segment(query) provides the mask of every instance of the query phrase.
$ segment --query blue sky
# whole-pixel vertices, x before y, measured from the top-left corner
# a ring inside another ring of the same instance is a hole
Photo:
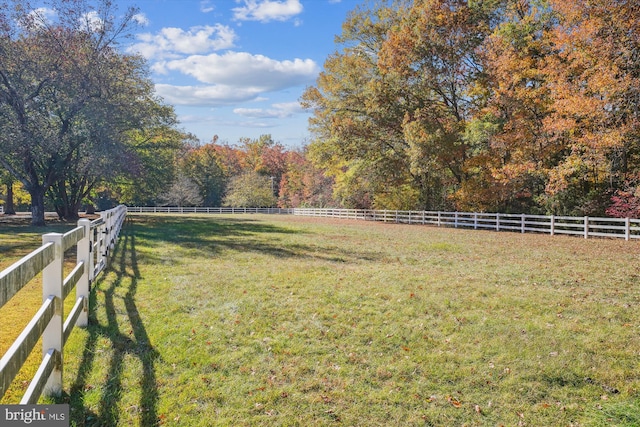
[[[314,84],[326,58],[338,48],[333,38],[340,33],[347,13],[358,5],[359,0],[147,0],[129,1],[121,0],[119,6],[121,11],[132,4],[140,9],[139,24],[130,40],[126,40],[122,48],[142,54],[148,61],[157,93],[175,108],[183,129],[194,134],[205,144],[216,134],[220,141],[235,144],[242,137],[255,138],[269,133],[274,140],[288,147],[298,147],[309,140],[308,113],[300,108],[298,101],[305,88]]]

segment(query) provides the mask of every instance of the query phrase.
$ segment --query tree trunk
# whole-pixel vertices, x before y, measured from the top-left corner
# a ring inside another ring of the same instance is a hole
[[[76,202],[71,206],[67,207],[67,213],[65,219],[65,220],[70,221],[77,222],[80,218],[79,214],[80,206],[81,202]]]
[[[49,197],[53,200],[57,213],[61,220],[68,221],[76,221],[80,218],[79,213],[83,200],[89,193],[95,184],[88,184],[86,179],[77,180],[71,183],[69,183],[63,178],[51,186],[48,191]]]
[[[42,186],[35,186],[31,188],[30,187],[29,192],[31,196],[31,208],[32,218],[31,225],[36,226],[45,226],[45,210],[44,199],[45,191]]]
[[[15,215],[16,213],[14,203],[13,187],[13,183],[11,182],[6,185],[7,191],[5,207],[4,212],[5,215]]]

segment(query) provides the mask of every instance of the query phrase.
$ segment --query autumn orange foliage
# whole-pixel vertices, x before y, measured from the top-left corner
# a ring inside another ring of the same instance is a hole
[[[486,2],[471,2],[451,0],[418,0],[357,9],[349,16],[339,40],[345,48],[330,57],[316,87],[309,88],[302,99],[314,114],[311,123],[316,136],[311,148],[319,165],[342,164],[342,168],[333,172],[339,182],[341,174],[367,174],[367,188],[378,205],[383,204],[382,189],[391,186],[406,188],[417,208],[442,208],[572,214],[604,214],[611,198],[639,169],[640,39],[640,9],[634,2],[602,0],[549,1],[513,0]]]

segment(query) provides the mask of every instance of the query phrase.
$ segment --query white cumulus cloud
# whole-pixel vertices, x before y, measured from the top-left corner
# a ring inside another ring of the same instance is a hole
[[[164,84],[156,84],[155,88],[157,94],[167,102],[174,105],[197,106],[207,106],[211,107],[231,105],[241,102],[250,101],[256,99],[262,90],[250,87],[241,88],[225,85],[180,86]]]
[[[148,26],[150,22],[146,15],[142,13],[139,13],[132,16],[133,21],[142,26]]]
[[[290,102],[288,103],[276,103],[271,106],[273,107],[268,109],[256,108],[234,108],[233,113],[246,117],[255,118],[287,118],[292,116],[297,113],[304,112],[299,102]]]
[[[257,21],[266,23],[272,21],[285,21],[301,13],[303,9],[303,7],[299,0],[244,0],[244,6],[233,8],[234,15],[234,19],[242,21]]]
[[[183,123],[206,124],[211,125],[233,127],[244,129],[251,128],[266,128],[273,127],[274,123],[268,123],[251,120],[232,120],[227,118],[223,118],[213,115],[192,115],[187,114],[179,116],[180,122]]]
[[[178,71],[191,76],[204,83],[231,85],[237,87],[258,87],[265,91],[282,89],[312,82],[316,77],[320,69],[318,65],[311,59],[299,59],[279,61],[267,57],[263,55],[256,55],[243,52],[228,52],[224,54],[195,55],[182,59],[168,61],[162,64],[162,68],[168,71]]]
[[[180,28],[168,27],[161,30],[157,34],[143,33],[137,36],[138,42],[129,47],[129,51],[137,52],[149,59],[157,59],[178,57],[182,55],[189,55],[208,52],[217,50],[226,49],[233,47],[237,37],[234,31],[230,27],[221,24],[193,27],[188,30],[184,30]]]

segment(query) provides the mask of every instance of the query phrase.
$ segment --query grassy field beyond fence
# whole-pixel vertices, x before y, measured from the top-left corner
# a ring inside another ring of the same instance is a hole
[[[496,426],[640,426],[640,246],[635,242],[447,229],[429,227],[265,215],[208,216],[133,215],[124,228],[110,268],[94,286],[90,328],[74,331],[65,349],[64,401],[71,404],[72,425],[83,426]]]

